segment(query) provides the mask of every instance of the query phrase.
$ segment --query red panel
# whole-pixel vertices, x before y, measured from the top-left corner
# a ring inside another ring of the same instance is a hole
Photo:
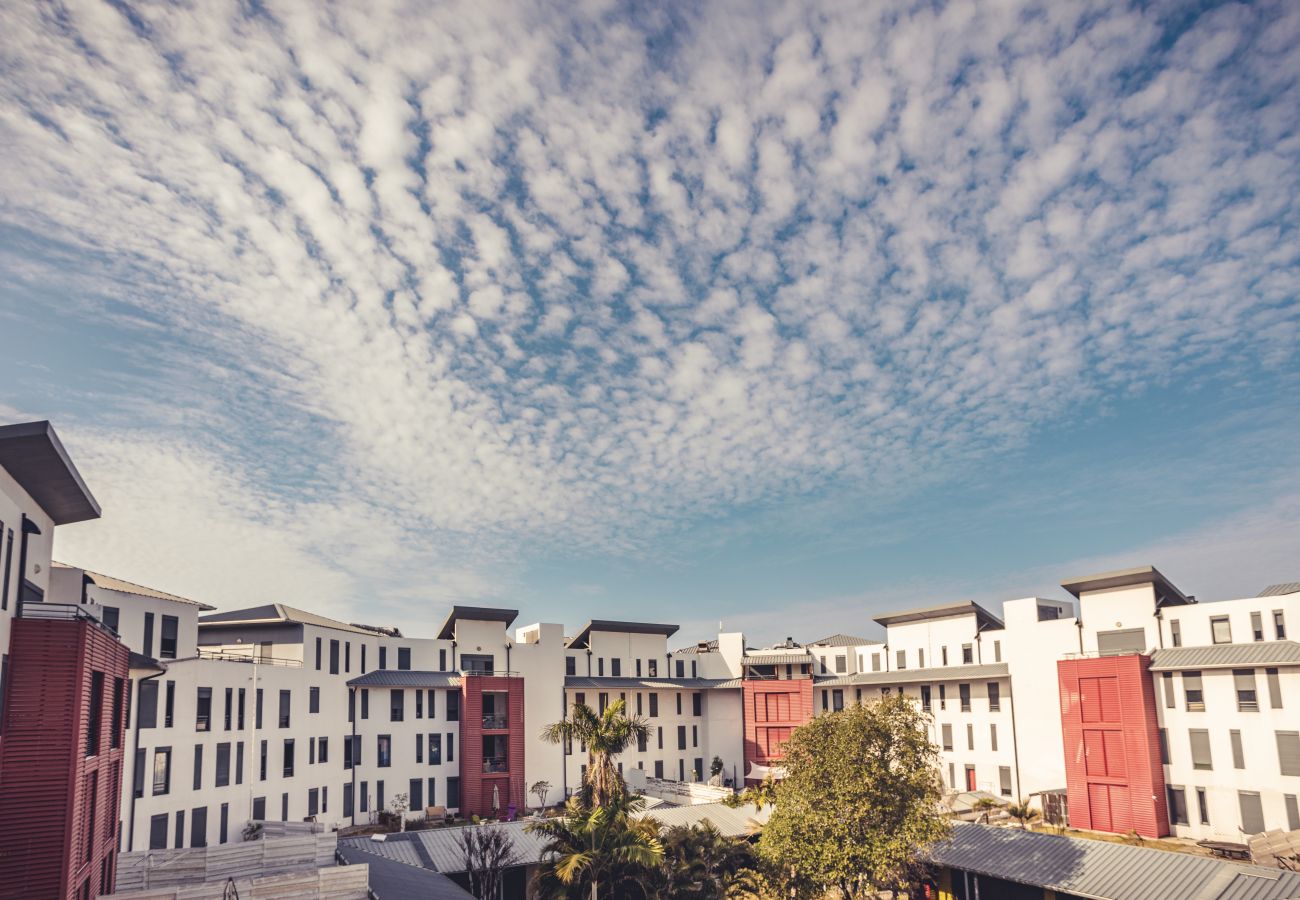
[[[85,882],[92,897],[113,891],[124,740],[119,730],[118,747],[112,747],[114,683],[123,681],[123,721],[129,681],[127,648],[99,627],[84,620],[15,619],[11,636],[10,667],[0,760],[0,898],[75,898]],[[87,757],[87,736],[90,729],[93,672],[103,673],[96,752]]]
[[[519,677],[465,674],[462,679],[461,744],[460,768],[461,784],[461,812],[465,815],[491,816],[493,811],[494,787],[499,798],[499,812],[504,815],[512,803],[521,811],[525,805],[525,756],[524,681]],[[485,734],[505,736],[507,748],[507,771],[502,773],[484,773],[483,738]],[[507,696],[507,727],[503,729],[485,729],[483,719],[483,696],[484,692],[505,692]]]
[[[1098,658],[1063,660],[1058,663],[1070,823],[1077,828],[1124,833],[1131,829],[1146,837],[1160,837],[1169,833],[1163,770],[1159,753],[1158,724],[1154,688],[1148,671],[1149,657],[1136,654]]]
[[[811,720],[813,713],[812,679],[806,678],[789,679],[745,679],[743,688],[745,772],[749,772],[750,764],[768,766],[777,764],[783,759],[784,745],[794,728]]]

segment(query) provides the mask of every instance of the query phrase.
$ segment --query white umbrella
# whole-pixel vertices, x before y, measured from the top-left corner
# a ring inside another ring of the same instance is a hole
[[[493,790],[492,808],[494,814],[499,813],[500,805],[499,785],[494,785]]]

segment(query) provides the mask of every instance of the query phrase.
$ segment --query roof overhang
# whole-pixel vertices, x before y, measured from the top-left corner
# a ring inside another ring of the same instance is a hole
[[[999,629],[1004,627],[1002,620],[978,604],[972,601],[964,601],[956,603],[948,603],[887,614],[874,618],[874,621],[884,627],[930,620],[962,617],[973,614],[976,618],[978,630]]]
[[[1188,597],[1153,566],[1140,566],[1131,568],[1102,573],[1063,581],[1060,585],[1077,599],[1084,593],[1151,584],[1155,590],[1157,607],[1195,603],[1194,599]]]
[[[49,421],[39,421],[0,426],[0,464],[58,526],[99,518],[102,510],[75,467]]]
[[[679,625],[607,620],[589,620],[577,634],[568,641],[566,648],[579,649],[589,647],[591,632],[643,634],[662,635],[666,638],[671,636],[679,630]]]
[[[462,619],[473,621],[502,622],[503,627],[508,627],[518,616],[518,610],[499,608],[454,605],[441,627],[437,636],[440,639],[449,640],[454,639],[456,622]]]

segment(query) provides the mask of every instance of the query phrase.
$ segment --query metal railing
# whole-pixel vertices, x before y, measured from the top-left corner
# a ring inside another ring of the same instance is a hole
[[[289,658],[283,658],[258,655],[252,649],[248,654],[226,651],[207,650],[200,648],[197,655],[199,659],[218,660],[225,661],[300,668],[304,665],[301,660]]]
[[[482,718],[482,727],[485,729],[504,729],[508,728],[508,717],[503,714],[499,715],[484,715]]]
[[[483,773],[487,774],[502,773],[508,772],[508,761],[506,757],[485,757],[483,761]]]
[[[118,632],[80,605],[27,601],[19,602],[19,618],[51,620],[76,621],[81,620],[91,623],[115,638],[119,637]]]
[[[476,676],[483,677],[521,677],[522,673],[514,670],[496,670],[492,671],[470,670],[461,669],[457,672],[463,677],[467,676],[472,677]]]

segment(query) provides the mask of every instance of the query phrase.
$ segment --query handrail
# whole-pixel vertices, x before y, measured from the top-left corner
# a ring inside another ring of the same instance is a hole
[[[119,637],[118,632],[80,605],[24,600],[19,603],[18,618],[71,621],[84,620],[98,627],[115,638]]]
[[[301,668],[303,664],[301,660],[257,655],[251,652],[247,654],[224,651],[207,650],[199,648],[196,658],[203,659],[247,663],[256,663],[262,665],[268,665]]]

